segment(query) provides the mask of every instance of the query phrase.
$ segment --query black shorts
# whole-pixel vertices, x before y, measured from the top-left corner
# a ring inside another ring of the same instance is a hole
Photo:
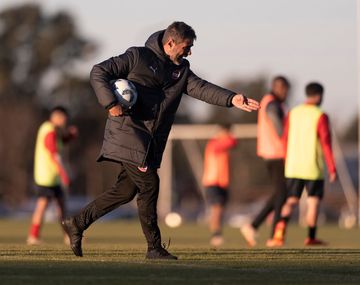
[[[323,198],[324,190],[324,180],[307,180],[292,178],[287,178],[286,183],[287,183],[288,193],[288,197],[295,197],[300,198],[305,187],[307,192],[308,196],[313,197],[317,197],[321,199]]]
[[[228,190],[217,186],[210,186],[205,189],[205,195],[207,203],[211,205],[219,204],[224,206],[227,202],[228,198]]]
[[[39,197],[43,197],[51,199],[52,198],[63,198],[64,194],[64,193],[60,185],[50,187],[37,185],[35,183],[34,188],[34,190],[37,196]]]

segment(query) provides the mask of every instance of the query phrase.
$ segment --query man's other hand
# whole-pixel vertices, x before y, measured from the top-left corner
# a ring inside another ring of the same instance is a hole
[[[116,116],[114,117],[121,116],[123,115],[123,111],[121,106],[120,105],[117,105],[113,106],[113,107],[109,109],[109,114],[112,116]]]

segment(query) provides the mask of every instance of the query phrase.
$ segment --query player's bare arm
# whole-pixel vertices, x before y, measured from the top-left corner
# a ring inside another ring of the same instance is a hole
[[[335,171],[334,173],[330,173],[329,175],[329,179],[330,183],[334,183],[337,179],[337,174]]]

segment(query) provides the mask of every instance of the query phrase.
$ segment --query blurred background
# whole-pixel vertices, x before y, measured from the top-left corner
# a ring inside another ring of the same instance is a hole
[[[185,21],[195,29],[198,37],[189,59],[194,72],[210,81],[259,100],[268,91],[271,78],[280,74],[289,78],[292,87],[287,105],[288,109],[304,100],[304,85],[310,81],[320,81],[325,87],[324,110],[329,114],[334,130],[335,153],[340,171],[340,180],[334,185],[328,185],[322,210],[321,220],[351,226],[357,210],[358,168],[358,123],[357,100],[358,89],[356,0],[307,0],[297,1],[275,0],[247,0],[206,2],[185,0],[178,2],[160,1],[87,1],[53,0],[41,1],[1,0],[0,8],[0,217],[29,218],[34,205],[32,168],[36,133],[48,110],[59,104],[66,106],[71,112],[71,122],[79,127],[79,139],[66,150],[66,163],[71,172],[72,184],[68,199],[70,212],[74,212],[113,183],[114,175],[106,165],[102,167],[95,162],[102,142],[106,113],[98,104],[89,83],[89,72],[93,65],[112,56],[123,53],[129,46],[142,46],[150,34],[166,27],[175,20]],[[180,135],[181,127],[174,127],[174,134],[167,151],[166,169],[162,171],[163,180],[159,208],[162,217],[169,211],[179,212],[187,221],[203,220],[205,207],[199,181],[206,136],[196,137],[198,126],[225,122],[249,126],[246,132],[238,131],[239,145],[232,153],[231,191],[227,217],[229,221],[245,218],[257,211],[265,200],[269,189],[269,178],[263,161],[256,157],[256,142],[254,131],[257,115],[211,106],[184,96],[175,124],[196,124],[196,128],[188,127],[188,136]],[[106,219],[136,216],[136,204],[130,204],[111,213]]]

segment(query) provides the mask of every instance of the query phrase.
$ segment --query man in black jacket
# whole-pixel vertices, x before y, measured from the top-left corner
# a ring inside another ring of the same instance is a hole
[[[115,185],[98,197],[84,208],[78,215],[64,220],[62,224],[65,230],[70,235],[71,247],[75,255],[82,256],[81,241],[83,232],[97,219],[121,205],[129,202],[137,195],[138,212],[141,225],[148,244],[147,259],[177,259],[161,246],[161,237],[157,222],[157,201],[159,190],[159,178],[157,172],[161,162],[166,142],[183,93],[211,104],[227,107],[235,107],[250,112],[259,108],[258,102],[236,93],[210,83],[198,77],[191,71],[189,62],[184,58],[191,55],[191,48],[196,37],[194,30],[184,22],[174,22],[165,30],[157,32],[150,36],[144,47],[131,47],[122,55],[114,57],[94,66],[91,72],[90,80],[99,102],[109,113],[106,125],[103,144],[98,161],[111,161],[117,163],[119,167],[119,173]],[[111,88],[110,82],[119,78],[130,80],[136,87],[138,94],[138,98],[130,113],[117,101]]]

